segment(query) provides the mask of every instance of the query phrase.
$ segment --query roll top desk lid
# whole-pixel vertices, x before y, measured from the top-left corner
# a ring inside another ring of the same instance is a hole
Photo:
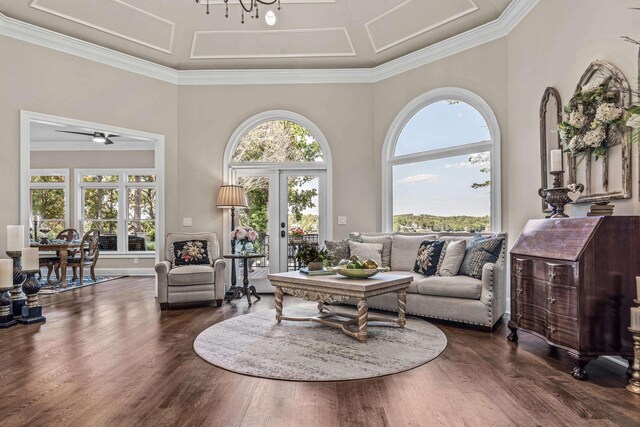
[[[517,255],[522,255],[570,261],[578,261],[581,256],[603,221],[605,217],[582,217],[578,218],[544,219],[529,220],[512,249],[510,254]]]

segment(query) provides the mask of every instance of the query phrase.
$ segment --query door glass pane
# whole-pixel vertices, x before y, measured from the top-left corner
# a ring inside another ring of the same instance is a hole
[[[269,241],[269,177],[255,176],[257,177],[242,177],[238,178],[238,184],[244,187],[247,201],[247,208],[238,210],[237,225],[253,228],[258,234],[257,241],[253,243],[253,249],[255,252],[264,253],[266,257],[249,260],[249,274],[250,280],[255,279],[266,279],[269,269],[269,256],[270,252]]]
[[[319,245],[319,209],[318,205],[319,185],[319,178],[316,176],[292,176],[287,178],[288,222],[287,270],[295,270],[299,269],[301,265],[295,257],[301,245],[306,244]]]
[[[489,230],[490,218],[490,152],[452,157],[436,160],[393,166],[393,231],[412,232],[446,231],[453,232],[477,232]]]

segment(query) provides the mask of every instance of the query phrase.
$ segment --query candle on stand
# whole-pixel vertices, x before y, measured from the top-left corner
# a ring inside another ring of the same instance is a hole
[[[640,300],[640,277],[636,277],[636,282],[637,290],[636,299],[639,300]]]
[[[9,259],[0,259],[0,292],[8,290],[13,288],[13,261]]]
[[[22,248],[22,271],[34,271],[39,270],[39,252],[38,248]]]
[[[631,329],[635,330],[636,331],[640,331],[640,307],[632,307],[631,310]]]
[[[25,227],[22,225],[7,225],[7,251],[11,252],[15,252],[19,251],[23,248],[24,244],[24,239]]]
[[[550,151],[550,172],[559,172],[563,170],[562,167],[562,150],[560,149],[555,149]]]

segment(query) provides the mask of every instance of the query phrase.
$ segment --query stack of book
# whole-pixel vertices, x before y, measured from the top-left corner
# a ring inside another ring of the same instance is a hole
[[[607,203],[606,204],[598,203],[592,204],[589,212],[586,216],[613,216],[614,206]]]
[[[310,270],[306,267],[302,267],[299,271],[300,273],[305,274],[311,276],[333,275],[337,274],[333,271],[327,270],[328,269],[324,268],[321,270]]]

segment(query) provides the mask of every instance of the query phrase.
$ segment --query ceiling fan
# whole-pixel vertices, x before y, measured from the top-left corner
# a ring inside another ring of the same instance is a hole
[[[55,130],[58,132],[83,135],[91,136],[93,141],[99,143],[103,143],[106,145],[110,145],[115,143],[110,138],[121,136],[116,134],[111,134],[99,132],[79,132],[75,131]]]

